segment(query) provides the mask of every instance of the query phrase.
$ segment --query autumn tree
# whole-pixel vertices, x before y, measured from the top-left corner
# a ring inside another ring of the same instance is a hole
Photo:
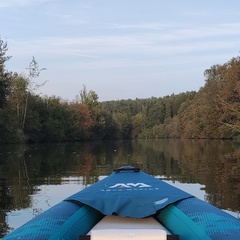
[[[75,102],[76,103],[72,103],[68,106],[72,109],[71,118],[71,122],[69,126],[67,127],[70,127],[69,131],[71,139],[74,140],[81,140],[88,139],[92,128],[94,124],[92,117],[91,119],[91,114],[86,104],[79,103]]]
[[[90,112],[92,121],[93,121],[92,132],[92,137],[94,138],[98,138],[102,139],[104,137],[105,133],[105,129],[106,125],[104,115],[100,108],[99,104],[98,99],[99,98],[95,91],[92,90],[88,91],[85,85],[83,85],[83,89],[80,92],[80,103],[85,104],[88,108]]]
[[[206,83],[206,87],[211,88],[212,99],[221,112],[220,116],[217,120],[221,125],[222,132],[227,128],[231,130],[233,135],[238,135],[240,132],[240,58],[239,56],[232,59],[226,63],[222,65],[215,65],[205,71]]]

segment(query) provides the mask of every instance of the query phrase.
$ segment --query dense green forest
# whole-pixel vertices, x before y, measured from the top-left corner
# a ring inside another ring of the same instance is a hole
[[[11,57],[7,55],[8,44],[0,39],[0,143],[20,143],[27,142],[31,143],[44,142],[70,141],[120,139],[137,139],[174,138],[239,138],[240,128],[240,56],[234,57],[225,64],[212,66],[204,72],[205,84],[198,92],[189,92],[157,98],[153,97],[146,99],[124,100],[99,102],[97,93],[92,90],[88,91],[84,85],[75,101],[65,101],[55,96],[41,97],[34,92],[42,86],[35,81],[43,69],[40,69],[34,57],[29,66],[29,76],[8,71],[5,64]]]

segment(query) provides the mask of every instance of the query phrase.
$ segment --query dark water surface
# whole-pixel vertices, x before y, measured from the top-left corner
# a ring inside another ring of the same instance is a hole
[[[0,145],[0,238],[47,209],[74,193],[92,184],[110,174],[115,169],[123,165],[131,165],[140,167],[143,171],[162,179],[200,198],[205,200],[239,218],[240,206],[240,144],[232,141],[210,140],[144,140],[140,141],[110,141],[58,144],[24,145]]]

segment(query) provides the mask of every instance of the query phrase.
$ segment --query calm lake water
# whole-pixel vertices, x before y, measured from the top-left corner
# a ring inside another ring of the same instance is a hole
[[[124,165],[138,166],[144,171],[213,204],[218,207],[223,209],[239,219],[240,215],[240,144],[232,141],[210,140],[140,140],[136,141],[107,141],[78,143],[56,144],[26,145],[6,145],[0,146],[0,238],[64,199],[70,195],[86,187],[107,176],[115,169]]]

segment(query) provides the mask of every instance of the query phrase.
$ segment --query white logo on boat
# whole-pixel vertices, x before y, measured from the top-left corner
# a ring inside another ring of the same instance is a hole
[[[165,198],[158,201],[155,201],[154,204],[156,205],[160,205],[168,201],[168,198]]]
[[[152,186],[144,183],[118,183],[114,185],[109,187],[110,188],[149,188]]]

